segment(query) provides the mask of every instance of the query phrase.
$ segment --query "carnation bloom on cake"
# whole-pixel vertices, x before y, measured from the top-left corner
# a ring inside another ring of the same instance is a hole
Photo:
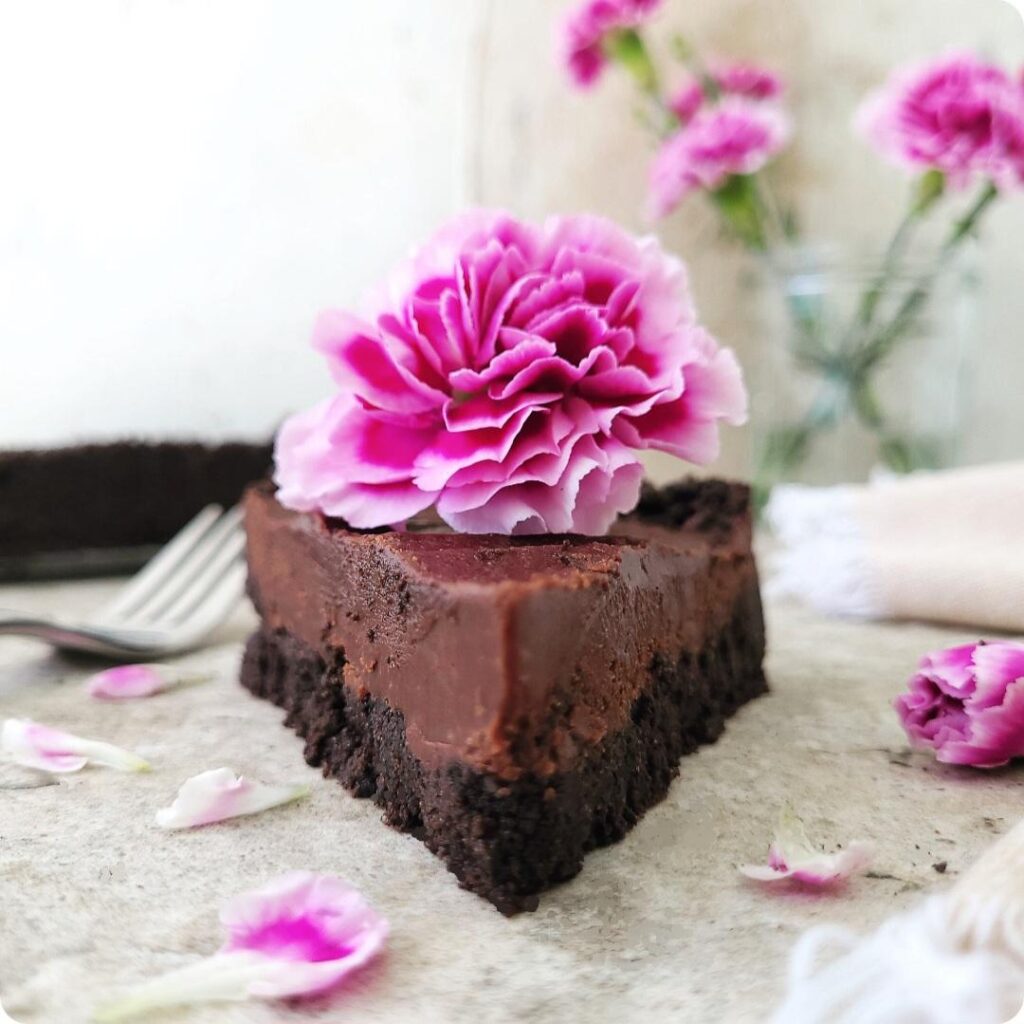
[[[703,107],[662,145],[651,167],[649,204],[651,215],[656,218],[664,217],[692,193],[699,190],[716,191],[735,175],[750,175],[760,170],[783,148],[790,134],[789,121],[784,112],[775,105],[736,97],[726,97],[719,105]]]
[[[771,882],[787,880],[813,887],[824,887],[839,883],[866,870],[872,858],[872,847],[863,841],[852,841],[843,849],[833,854],[825,853],[814,846],[808,838],[802,821],[788,806],[781,811],[775,837],[770,847],[767,865],[745,865],[738,868],[744,876],[756,881]]]
[[[1024,754],[1024,644],[1005,641],[963,645],[932,653],[922,658],[917,673],[910,679],[908,692],[898,697],[894,705],[907,735],[915,746],[933,749],[941,762],[979,767],[996,767]]]
[[[573,81],[579,86],[585,88],[595,83],[603,71],[608,61],[606,46],[609,36],[615,32],[635,28],[660,4],[661,0],[587,0],[571,10],[564,21],[561,37],[561,46],[564,62]]]
[[[934,169],[943,173],[954,187],[967,187],[980,179],[990,181],[1003,190],[1024,184],[1024,84],[1004,71],[969,53],[957,53],[916,65],[895,75],[884,88],[867,99],[857,115],[858,128],[884,156],[915,173]]]
[[[352,972],[380,953],[388,933],[388,923],[367,903],[360,893],[338,877],[291,871],[259,889],[234,898],[220,914],[228,936],[219,953],[139,986],[121,998],[99,1008],[92,1019],[103,1022],[122,1021],[157,1009],[208,1001],[240,1001],[248,999],[287,999],[316,996],[334,989]]]
[[[278,435],[275,477],[284,506],[342,518],[358,529],[399,524],[432,505],[453,530],[472,533],[605,532],[618,514],[635,506],[643,473],[635,449],[656,448],[701,464],[717,456],[719,423],[744,421],[747,401],[737,361],[698,324],[681,263],[663,251],[654,239],[637,240],[607,220],[590,216],[555,218],[538,227],[496,212],[476,212],[452,222],[401,269],[373,310],[363,317],[333,311],[320,317],[313,342],[326,356],[340,390],[332,398],[286,422]]]

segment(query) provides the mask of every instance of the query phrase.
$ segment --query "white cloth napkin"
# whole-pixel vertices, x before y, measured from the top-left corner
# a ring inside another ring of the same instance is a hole
[[[973,625],[1024,633],[1024,461],[883,479],[865,485],[818,488],[790,485],[775,487],[765,515],[779,545],[771,563],[766,590],[770,593],[800,597],[826,613],[878,618],[914,619]]]

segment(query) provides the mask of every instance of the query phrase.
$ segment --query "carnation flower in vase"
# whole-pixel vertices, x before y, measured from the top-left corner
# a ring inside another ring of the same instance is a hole
[[[1004,70],[969,53],[956,53],[903,69],[863,104],[858,116],[859,129],[885,157],[913,172],[938,171],[956,189],[989,181],[1002,190],[1019,187],[1024,183],[1024,83]]]
[[[571,10],[563,23],[560,46],[564,62],[571,79],[579,88],[588,88],[598,80],[609,62],[609,52],[622,37],[640,25],[659,5],[662,0],[587,0],[579,6]]]

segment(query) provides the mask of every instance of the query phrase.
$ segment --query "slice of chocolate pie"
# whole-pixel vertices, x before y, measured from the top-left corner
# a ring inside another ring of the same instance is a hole
[[[411,523],[403,532],[352,530],[339,520],[283,508],[269,483],[250,489],[245,502],[251,596],[263,622],[247,646],[241,681],[254,693],[287,709],[287,723],[306,738],[305,759],[383,808],[385,821],[422,839],[464,885],[507,913],[536,908],[540,891],[579,873],[586,851],[619,840],[666,792],[682,755],[719,736],[727,716],[766,688],[762,667],[764,631],[751,536],[749,492],[743,485],[703,480],[645,492],[635,512],[618,520],[606,537],[458,535],[436,521]]]

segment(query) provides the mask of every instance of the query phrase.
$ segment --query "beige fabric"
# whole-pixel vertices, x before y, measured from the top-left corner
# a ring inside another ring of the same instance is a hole
[[[884,607],[892,617],[967,624],[1024,633],[1024,462],[1020,462],[921,475],[856,490],[853,508],[865,545],[865,568]]]

